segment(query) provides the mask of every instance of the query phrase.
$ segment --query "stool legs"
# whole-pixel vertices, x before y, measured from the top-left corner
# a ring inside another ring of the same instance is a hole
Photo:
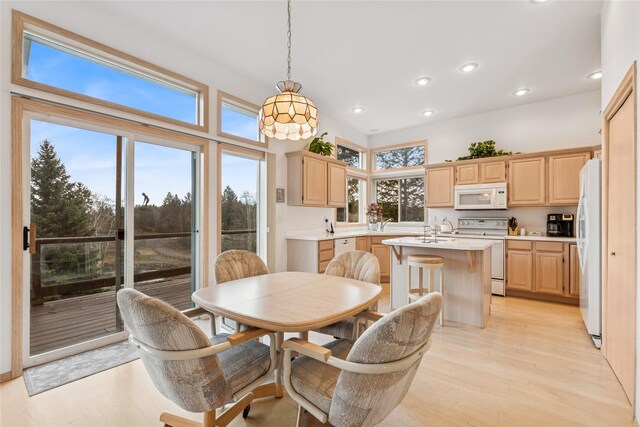
[[[444,298],[445,294],[444,281],[444,266],[440,268],[440,289],[443,299],[443,301],[440,314],[440,326],[444,326]]]

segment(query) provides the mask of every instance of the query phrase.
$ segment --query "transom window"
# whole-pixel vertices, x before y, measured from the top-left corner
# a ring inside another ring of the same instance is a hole
[[[337,159],[346,163],[348,167],[356,169],[366,170],[366,149],[355,144],[337,137],[335,143],[336,149],[336,157]]]
[[[366,180],[362,178],[348,176],[346,182],[347,190],[346,194],[347,199],[346,208],[337,208],[336,213],[336,222],[344,224],[360,224],[365,223],[366,191]]]
[[[426,162],[426,140],[420,142],[383,148],[382,149],[372,150],[373,156],[373,170],[400,169],[422,167]]]
[[[390,219],[394,222],[424,222],[424,177],[409,177],[407,178],[398,178],[380,179],[374,181],[376,203],[381,207],[383,219]]]
[[[16,31],[13,36],[19,43],[14,43],[18,59],[13,76],[13,83],[140,115],[200,130],[207,131],[207,86],[184,77],[60,28],[15,11],[14,18]]]
[[[259,107],[256,105],[227,93],[218,90],[218,135],[227,138],[261,146],[268,147],[267,139],[259,132]]]

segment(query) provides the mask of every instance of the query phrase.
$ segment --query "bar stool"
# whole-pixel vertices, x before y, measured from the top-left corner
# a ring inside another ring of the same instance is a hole
[[[428,293],[434,292],[435,269],[440,269],[440,291],[444,299],[444,271],[445,263],[444,258],[438,256],[424,255],[408,255],[408,302],[411,303]],[[413,267],[419,268],[419,288],[412,288],[411,278],[412,268]],[[429,273],[429,288],[428,292],[424,289],[423,276],[425,268]],[[444,300],[443,303],[440,315],[440,325],[443,326],[444,322]]]

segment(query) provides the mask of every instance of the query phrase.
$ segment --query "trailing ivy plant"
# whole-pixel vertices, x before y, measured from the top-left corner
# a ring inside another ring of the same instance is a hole
[[[513,152],[502,150],[496,150],[495,145],[495,141],[491,140],[486,141],[471,143],[469,150],[469,155],[460,157],[456,159],[457,161],[491,157],[505,156],[514,154]],[[451,159],[446,161],[451,162]]]
[[[308,147],[308,151],[325,156],[331,156],[333,149],[333,144],[323,139],[327,132],[326,132],[318,137],[314,138]]]

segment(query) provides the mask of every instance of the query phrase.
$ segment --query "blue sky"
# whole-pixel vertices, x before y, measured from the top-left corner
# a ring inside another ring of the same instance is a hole
[[[195,97],[177,91],[123,72],[109,68],[38,43],[33,41],[29,57],[28,78],[32,80],[189,122],[195,122]],[[115,200],[116,149],[116,136],[42,121],[31,120],[31,157],[36,156],[39,145],[45,139],[49,139],[64,163],[71,180],[85,184],[93,192]],[[191,188],[191,155],[189,151],[140,142],[135,143],[135,204],[141,204],[143,200],[142,191],[149,195],[151,204],[161,204],[168,191],[183,197]],[[223,158],[222,180],[223,186],[230,185],[239,196],[246,190],[256,195],[257,162],[225,154]],[[248,138],[255,138],[257,130],[256,120],[235,110],[225,108],[222,112],[224,131]]]

